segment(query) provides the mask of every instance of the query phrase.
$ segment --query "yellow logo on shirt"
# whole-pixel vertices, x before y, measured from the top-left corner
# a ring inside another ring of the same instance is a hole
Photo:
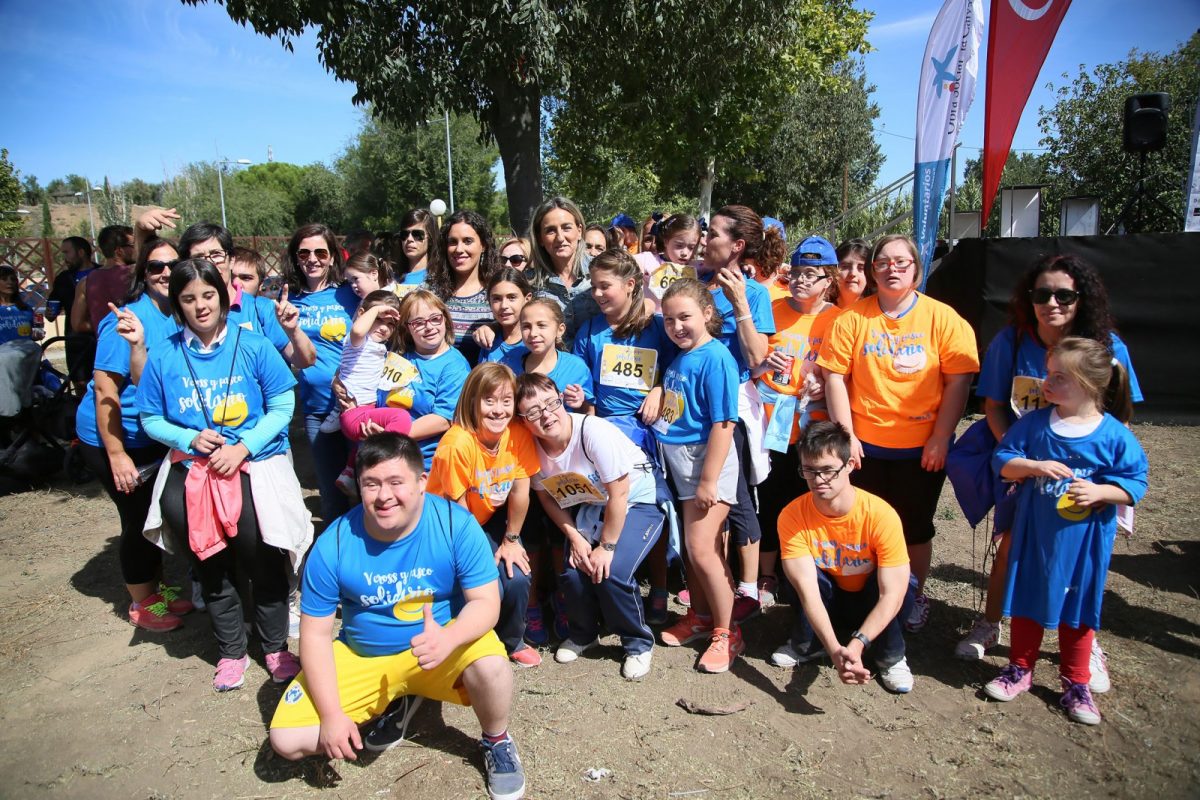
[[[335,342],[342,342],[346,335],[346,323],[344,319],[338,318],[326,320],[321,326],[319,330],[320,337],[326,341]]]
[[[241,424],[247,419],[249,411],[248,406],[243,396],[239,395],[228,396],[213,409],[212,416],[214,424],[229,427],[235,427]]]
[[[1063,493],[1058,499],[1056,506],[1058,512],[1061,517],[1070,521],[1079,521],[1085,519],[1091,513],[1091,509],[1083,506],[1076,505],[1067,493]]]
[[[426,596],[399,602],[393,608],[393,614],[399,620],[405,622],[414,622],[421,621],[423,617],[423,608],[426,603],[430,602],[432,598]]]

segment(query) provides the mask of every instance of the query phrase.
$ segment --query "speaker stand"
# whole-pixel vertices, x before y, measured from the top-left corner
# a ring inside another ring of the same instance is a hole
[[[1142,232],[1144,204],[1157,209],[1177,222],[1182,230],[1183,221],[1180,215],[1172,210],[1156,196],[1150,193],[1146,186],[1146,151],[1140,151],[1139,158],[1138,179],[1133,191],[1110,228],[1106,231],[1106,235],[1111,235],[1115,230],[1122,234]]]

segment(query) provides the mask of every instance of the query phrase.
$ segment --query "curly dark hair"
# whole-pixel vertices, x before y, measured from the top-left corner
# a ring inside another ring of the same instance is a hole
[[[1079,295],[1076,312],[1069,331],[1070,335],[1090,338],[1111,349],[1111,336],[1115,331],[1115,325],[1111,314],[1107,291],[1097,271],[1087,262],[1075,255],[1052,255],[1044,258],[1021,277],[1010,300],[1009,313],[1011,324],[1018,330],[1036,336],[1037,322],[1030,294],[1039,276],[1053,272],[1061,272],[1070,276]]]
[[[435,261],[432,257],[427,266],[425,283],[436,296],[445,301],[454,294],[455,288],[447,247],[448,234],[452,226],[462,223],[469,225],[476,233],[483,247],[478,266],[478,275],[480,283],[486,287],[499,265],[497,248],[491,229],[484,217],[474,211],[464,209],[455,212],[446,219],[441,229],[438,242],[439,256]]]

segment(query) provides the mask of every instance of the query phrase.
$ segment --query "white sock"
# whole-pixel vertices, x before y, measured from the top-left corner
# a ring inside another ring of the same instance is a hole
[[[751,582],[739,581],[738,587],[738,591],[746,596],[757,599],[758,595],[758,591],[756,582]]]

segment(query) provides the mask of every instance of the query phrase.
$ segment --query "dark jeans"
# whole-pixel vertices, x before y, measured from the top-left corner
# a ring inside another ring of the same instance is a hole
[[[878,577],[872,573],[861,591],[851,592],[839,588],[824,571],[817,569],[817,578],[821,599],[835,629],[844,628],[847,634],[860,626],[879,601]],[[880,670],[889,667],[900,661],[905,655],[902,621],[909,615],[916,590],[910,582],[900,611],[875,638],[864,656],[864,660],[872,659]],[[789,641],[798,654],[806,654],[822,647],[804,613],[802,603],[798,602],[794,606],[796,614]]]
[[[130,495],[117,491],[107,453],[104,448],[80,442],[80,451],[89,468],[97,477],[118,510],[121,526],[119,557],[123,581],[130,586],[154,582],[160,578],[162,566],[162,550],[144,537],[143,530],[152,500],[155,472],[150,472],[145,480]],[[137,468],[150,467],[161,462],[167,451],[165,446],[155,443],[147,447],[126,449],[127,453]]]
[[[645,622],[641,595],[635,573],[662,534],[665,513],[655,505],[639,503],[628,507],[625,523],[613,554],[609,577],[597,585],[588,575],[569,565],[569,553],[564,555],[563,570],[559,576],[559,585],[566,599],[566,609],[571,641],[581,645],[592,642],[599,634],[601,616],[611,632],[620,636],[626,655],[637,655],[653,648],[653,635]]]
[[[189,556],[208,608],[221,658],[240,658],[246,654],[247,642],[241,601],[237,590],[235,569],[240,565],[251,584],[254,602],[254,625],[264,653],[285,651],[288,628],[288,611],[290,560],[286,551],[264,544],[258,527],[248,474],[240,473],[243,501],[237,536],[228,539],[226,548],[201,561],[189,547],[185,490],[186,466],[176,463],[171,468],[161,499],[161,508],[164,521],[173,533],[178,547]]]
[[[514,565],[512,578],[508,577],[506,565],[501,562],[498,567],[501,602],[498,621],[494,629],[509,655],[526,646],[523,641],[526,625],[526,613],[528,608],[531,585],[531,578]],[[484,527],[493,555],[502,541],[507,525],[507,506],[496,510],[493,516]],[[536,498],[531,498],[531,502],[537,502]]]
[[[767,479],[756,488],[759,501],[758,519],[762,533],[760,552],[767,553],[779,551],[778,518],[783,509],[794,500],[809,491],[808,484],[798,475],[799,461],[797,445],[793,444],[783,453],[769,450],[770,472]]]
[[[349,499],[336,487],[336,480],[348,463],[350,450],[349,443],[340,431],[328,433],[318,431],[327,414],[305,414],[304,419],[305,434],[311,449],[313,464],[320,500],[320,514],[324,527],[328,527],[331,522],[349,510],[350,506]]]
[[[739,547],[760,541],[762,535],[756,510],[756,505],[748,480],[750,469],[745,423],[739,419],[735,426],[731,447],[738,453],[739,467],[736,495],[737,504],[729,507],[728,518],[728,525],[732,542]]]

